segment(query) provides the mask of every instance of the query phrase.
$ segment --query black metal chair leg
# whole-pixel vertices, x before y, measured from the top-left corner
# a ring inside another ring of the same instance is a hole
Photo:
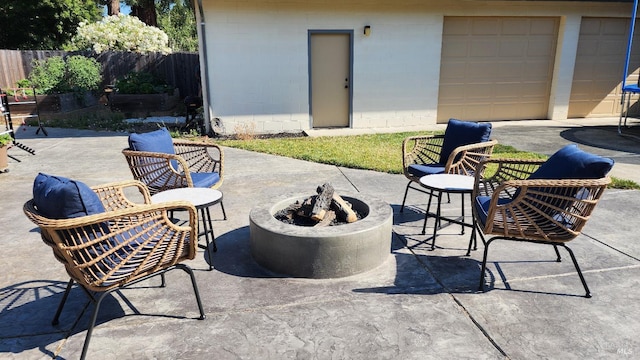
[[[105,292],[100,295],[96,301],[94,310],[87,332],[80,359],[83,360],[85,359],[89,344],[92,334],[97,318],[101,301],[109,294],[113,291],[118,289],[114,289]]]
[[[410,186],[412,182],[413,181],[409,181],[409,182],[406,187],[404,195],[402,204],[400,209],[400,213],[403,213],[404,208],[408,192]]]
[[[177,264],[176,267],[181,269],[189,274],[193,287],[196,298],[196,299],[200,314],[200,316],[199,320],[203,320],[207,317],[205,316],[200,296],[195,277],[191,268],[183,264]]]
[[[569,247],[564,244],[560,245],[563,246],[568,252],[569,253],[574,265],[577,272],[585,290],[585,297],[587,298],[591,298],[592,296],[588,287],[585,279],[577,262],[577,260],[573,252]]]
[[[488,249],[491,242],[497,238],[491,238],[486,242],[484,252],[482,264],[481,269],[479,288],[480,291],[484,292],[485,288],[485,279],[484,279],[486,268],[486,264],[488,253]]]
[[[70,279],[68,283],[65,291],[52,321],[52,325],[54,325],[54,326],[59,324],[59,318],[63,309],[65,303],[72,288],[74,281],[73,279]]]

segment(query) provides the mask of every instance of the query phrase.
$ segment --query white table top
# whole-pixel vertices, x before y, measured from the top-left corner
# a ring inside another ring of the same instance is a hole
[[[470,192],[473,190],[475,177],[471,176],[452,174],[435,174],[421,177],[420,182],[422,186],[435,190],[449,192]]]
[[[152,203],[158,203],[172,201],[184,200],[192,203],[197,208],[207,207],[215,204],[222,200],[222,193],[218,190],[207,188],[178,188],[164,191],[155,194],[151,196]]]

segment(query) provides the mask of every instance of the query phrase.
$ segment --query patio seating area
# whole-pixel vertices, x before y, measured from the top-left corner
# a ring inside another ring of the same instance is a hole
[[[460,235],[460,225],[439,228],[436,248],[431,250],[431,231],[421,234],[428,195],[412,191],[401,214],[400,209],[407,184],[406,176],[337,167],[224,147],[224,183],[218,190],[224,193],[225,221],[220,206],[211,209],[217,252],[198,248],[195,259],[182,261],[194,271],[206,319],[201,321],[191,281],[181,272],[166,272],[166,287],[160,288],[159,276],[110,293],[103,298],[87,355],[87,359],[431,359],[634,358],[639,353],[640,309],[640,245],[637,234],[640,191],[606,189],[588,222],[571,245],[593,297],[587,298],[572,261],[557,262],[553,248],[509,241],[492,247],[485,274],[485,292],[478,289],[484,246],[478,241],[478,249],[466,256],[469,234]],[[49,128],[46,138],[32,128],[16,130],[20,141],[38,151],[34,156],[18,149],[9,149],[19,161],[10,162],[10,173],[0,174],[1,198],[0,323],[0,357],[20,359],[46,358],[79,359],[94,307],[78,286],[71,289],[56,326],[50,325],[70,277],[41,238],[37,227],[22,212],[23,204],[33,197],[33,181],[39,172],[72,178],[93,186],[134,178],[121,149],[128,148],[128,134]],[[338,192],[372,195],[390,204],[394,212],[391,257],[379,267],[361,274],[337,279],[303,279],[274,274],[260,267],[250,255],[249,213],[255,206],[308,192],[323,182],[330,182]],[[491,138],[517,148],[549,154],[576,140],[585,139],[579,148],[613,158],[616,162],[610,175],[640,182],[640,143],[617,136],[616,130],[585,135],[587,120],[567,121],[538,121],[494,124]],[[451,196],[451,203],[442,202],[442,213],[456,215],[460,213],[460,196]],[[603,140],[609,147],[597,147],[597,140]]]

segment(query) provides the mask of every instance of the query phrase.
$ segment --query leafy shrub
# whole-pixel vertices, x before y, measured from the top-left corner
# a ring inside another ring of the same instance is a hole
[[[100,21],[93,23],[81,23],[69,47],[70,49],[85,50],[91,49],[98,53],[106,51],[129,51],[141,53],[155,52],[170,53],[171,49],[168,46],[168,35],[157,27],[147,25],[136,17],[121,14],[105,17]]]
[[[63,82],[66,64],[61,56],[56,56],[43,60],[34,60],[34,66],[29,76],[29,79],[32,85],[37,88],[48,94],[57,92]]]
[[[102,80],[101,73],[101,65],[94,59],[79,55],[75,55],[67,58],[66,62],[61,56],[56,56],[43,60],[36,60],[28,80],[30,84],[40,92],[47,94],[70,92],[83,92],[97,89]]]
[[[97,89],[102,80],[101,73],[101,65],[95,59],[86,57],[79,55],[75,55],[68,58],[66,62],[66,78],[67,86],[73,90],[82,92]]]
[[[172,93],[173,89],[162,80],[148,72],[131,72],[123,78],[116,81],[116,92],[123,94],[147,94],[168,93]]]

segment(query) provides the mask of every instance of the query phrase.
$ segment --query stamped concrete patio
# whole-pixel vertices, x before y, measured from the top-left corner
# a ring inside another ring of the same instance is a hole
[[[608,189],[581,236],[569,244],[575,252],[593,294],[592,299],[584,299],[582,286],[566,253],[564,262],[557,264],[551,247],[502,242],[491,246],[487,293],[477,292],[482,248],[465,257],[468,235],[459,235],[458,225],[441,230],[435,251],[430,251],[429,236],[421,234],[426,195],[411,193],[405,213],[398,212],[406,181],[403,176],[337,167],[226,148],[223,193],[228,220],[224,221],[218,207],[212,209],[218,249],[213,258],[214,270],[210,272],[203,249],[190,264],[195,270],[207,318],[200,322],[188,279],[183,272],[168,273],[168,287],[158,289],[159,279],[153,279],[106,298],[87,354],[90,359],[492,359],[504,358],[601,359],[637,358],[640,351],[640,247],[637,235],[640,191]],[[1,209],[0,314],[0,358],[33,359],[48,358],[75,359],[80,355],[92,306],[79,288],[73,291],[57,327],[49,324],[69,278],[22,212],[22,204],[30,198],[33,180],[39,171],[75,178],[92,185],[132,178],[121,151],[127,144],[126,134],[48,128],[49,136],[35,135],[35,129],[18,130],[19,141],[37,151],[35,156],[14,147],[9,153],[22,162],[10,160],[10,173],[0,174]],[[388,261],[372,271],[341,279],[315,280],[284,277],[261,269],[249,253],[249,211],[255,206],[288,193],[305,193],[328,181],[338,190],[364,193],[387,201],[394,210],[393,240]],[[580,142],[583,149],[615,158],[613,175],[640,181],[640,143],[619,137],[614,131],[589,129],[596,122],[576,120],[564,122],[541,121],[494,124],[494,137],[502,143],[549,154],[569,142]],[[460,208],[456,196],[443,210],[454,214]]]

